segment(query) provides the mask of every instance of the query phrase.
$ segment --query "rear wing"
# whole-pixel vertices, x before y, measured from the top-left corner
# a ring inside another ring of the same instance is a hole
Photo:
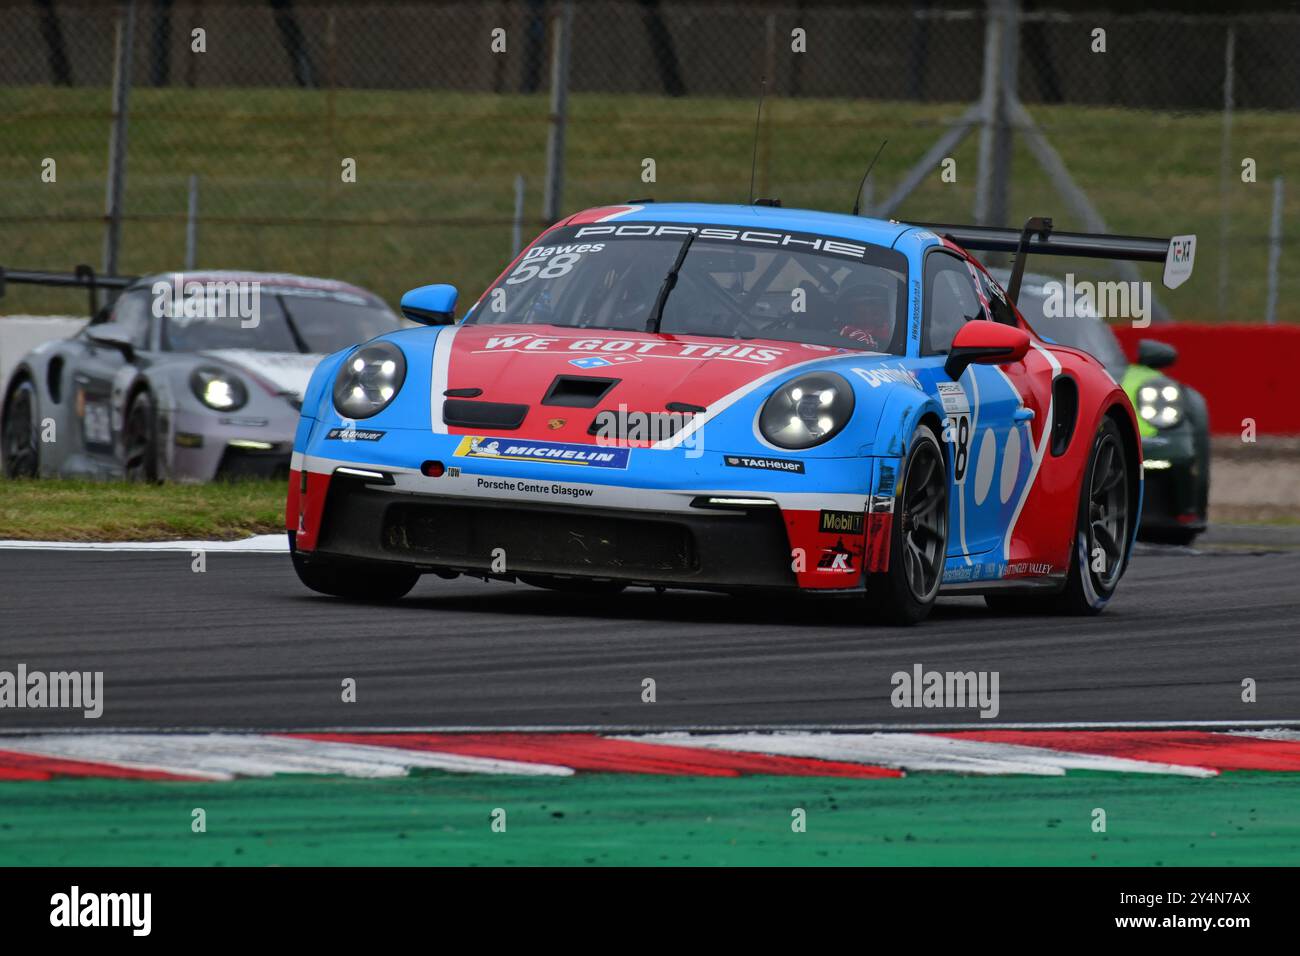
[[[103,288],[121,290],[126,288],[136,281],[138,277],[132,276],[97,276],[91,267],[85,264],[76,266],[74,272],[68,273],[7,269],[0,265],[0,299],[4,298],[6,283],[41,285],[56,287],[72,287],[87,288],[89,295],[89,315],[93,318],[97,310],[96,290]]]
[[[1017,297],[1027,254],[1034,254],[1165,263],[1163,284],[1172,290],[1183,284],[1192,274],[1196,242],[1195,234],[1160,238],[1084,233],[1054,232],[1052,218],[1032,217],[1021,230],[1003,227],[916,222],[908,224],[928,229],[971,251],[1009,252],[1016,254],[1008,293],[1014,303]]]

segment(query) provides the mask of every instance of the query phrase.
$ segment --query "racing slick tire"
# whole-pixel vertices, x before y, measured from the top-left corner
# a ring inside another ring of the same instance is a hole
[[[1095,436],[1081,492],[1069,569],[1064,590],[1052,595],[987,595],[984,600],[991,610],[1008,613],[1041,613],[1086,616],[1101,614],[1113,594],[1123,571],[1131,534],[1128,456],[1120,431],[1114,420],[1106,416]],[[1098,548],[1102,553],[1104,571],[1093,570]]]
[[[124,476],[127,481],[151,483],[157,483],[161,480],[158,462],[158,433],[156,412],[152,394],[147,390],[141,390],[131,401],[123,428],[124,456]]]
[[[398,600],[412,589],[420,577],[419,572],[398,566],[390,567],[320,559],[307,561],[296,548],[296,532],[289,532],[289,547],[294,569],[302,583],[310,589],[326,595],[361,601],[386,602]]]
[[[3,456],[3,474],[9,478],[36,478],[40,473],[40,446],[36,416],[37,405],[35,387],[31,379],[23,377],[11,391],[5,412],[0,446]]]
[[[523,583],[536,587],[566,593],[596,595],[607,595],[619,593],[627,587],[625,583],[608,580],[593,580],[558,578],[541,575],[520,575],[519,580]]]
[[[909,626],[919,623],[929,614],[942,582],[947,545],[947,472],[943,451],[932,429],[923,423],[913,432],[902,476],[898,482],[890,531],[889,570],[866,575],[867,605],[872,615],[888,623]]]

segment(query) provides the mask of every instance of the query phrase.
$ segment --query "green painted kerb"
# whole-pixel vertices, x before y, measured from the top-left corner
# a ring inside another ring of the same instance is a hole
[[[489,777],[430,773],[388,780],[284,776],[200,784],[68,779],[39,783],[0,783],[0,865],[899,865],[1295,865],[1300,863],[1300,775],[1241,772],[1210,779],[1078,772],[1062,778],[925,775],[883,780],[769,777],[697,778],[593,774],[565,778]],[[207,833],[191,832],[193,809],[205,809]],[[1106,811],[1106,833],[1093,832],[1094,809]],[[505,833],[492,832],[493,810],[505,810]],[[806,810],[806,833],[793,832],[794,810]]]

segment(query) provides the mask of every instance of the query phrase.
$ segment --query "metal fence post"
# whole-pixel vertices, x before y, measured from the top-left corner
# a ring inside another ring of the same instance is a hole
[[[1219,318],[1223,319],[1227,310],[1229,271],[1230,195],[1232,177],[1230,151],[1234,104],[1235,46],[1235,26],[1229,26],[1226,37],[1225,48],[1223,91],[1223,116],[1220,163],[1221,182],[1218,275],[1218,289],[1217,302]]]
[[[1267,294],[1265,317],[1266,324],[1272,325],[1276,323],[1276,314],[1278,298],[1279,267],[1282,243],[1282,223],[1284,190],[1283,177],[1277,175],[1273,182],[1273,200],[1269,236],[1269,242]]]
[[[563,204],[565,137],[567,118],[567,100],[573,5],[566,0],[558,9],[552,21],[553,29],[550,110],[547,147],[547,172],[544,196],[544,215],[548,223],[553,223],[561,217]]]
[[[132,76],[132,57],[135,26],[135,0],[127,0],[120,9],[116,25],[111,135],[109,148],[105,214],[106,228],[103,253],[103,273],[115,276],[118,272],[119,253],[125,184],[128,131],[128,110]]]
[[[517,257],[522,247],[522,227],[525,209],[525,180],[523,174],[517,174],[514,185],[514,212],[512,225],[511,258]]]
[[[1012,147],[1013,130],[1010,120],[1010,105],[1017,95],[1019,41],[1019,17],[1018,0],[999,0],[997,14],[1001,19],[999,59],[995,67],[995,81],[996,93],[993,112],[989,119],[991,124],[990,169],[985,184],[988,191],[984,199],[983,217],[976,220],[980,223],[995,226],[1009,225],[1009,188],[1013,156]],[[997,254],[992,257],[993,261],[1004,260],[1005,255]]]
[[[999,80],[1001,95],[998,100],[998,111],[996,115],[993,158],[994,166],[990,202],[988,213],[992,225],[1010,225],[1010,187],[1012,176],[1014,129],[1012,125],[1010,104],[1018,100],[1018,74],[1020,39],[1020,15],[1019,0],[1008,0],[1005,5]]]
[[[199,198],[198,179],[197,174],[191,174],[188,183],[187,215],[185,241],[184,271],[190,272],[195,269],[197,257],[198,207]]]
[[[1005,185],[997,186],[994,182],[1005,175],[999,167],[1000,153],[1007,152],[1004,100],[1006,95],[1002,64],[1007,49],[1008,5],[1006,0],[988,0],[987,4],[981,98],[979,104],[981,128],[979,142],[974,218],[981,225],[1004,225],[996,205],[996,195],[1000,193],[1005,201]]]

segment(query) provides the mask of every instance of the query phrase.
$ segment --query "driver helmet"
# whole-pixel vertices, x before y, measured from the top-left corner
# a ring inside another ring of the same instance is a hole
[[[873,349],[882,349],[888,346],[893,333],[894,313],[891,302],[891,290],[887,284],[870,279],[856,278],[849,281],[839,292],[836,298],[836,315],[840,325],[839,334],[843,337],[864,344]]]

